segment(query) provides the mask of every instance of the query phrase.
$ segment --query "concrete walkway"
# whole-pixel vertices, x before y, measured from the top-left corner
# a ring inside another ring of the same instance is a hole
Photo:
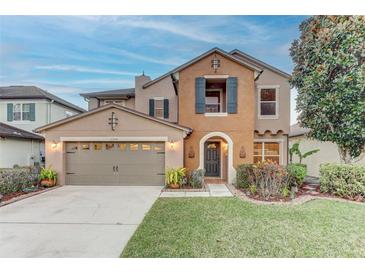
[[[110,186],[106,187],[92,186],[65,186],[4,206],[0,208],[0,257],[118,257],[142,220],[160,194],[161,187],[126,187]]]
[[[208,191],[202,192],[181,191],[173,192],[162,192],[160,196],[161,197],[176,197],[174,198],[183,197],[232,197],[233,195],[230,191],[225,184],[207,184]]]

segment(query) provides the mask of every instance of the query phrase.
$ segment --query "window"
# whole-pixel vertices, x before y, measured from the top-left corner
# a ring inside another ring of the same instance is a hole
[[[154,102],[154,108],[155,106],[154,113],[154,117],[162,119],[164,118],[164,100],[162,99],[155,99]]]
[[[157,151],[162,151],[163,149],[163,144],[154,144],[154,150]]]
[[[13,120],[16,121],[20,121],[22,117],[21,113],[22,105],[20,104],[14,104],[13,111]]]
[[[83,150],[90,150],[90,145],[88,144],[83,144],[81,145],[82,149]]]
[[[280,164],[280,143],[276,142],[255,142],[254,145],[254,163],[255,163],[266,161],[270,161],[269,160],[277,163]]]
[[[259,117],[264,118],[277,118],[278,116],[278,88],[276,87],[263,87],[259,88]]]
[[[127,145],[124,143],[120,143],[118,144],[119,150],[124,151],[126,150]]]
[[[105,146],[106,150],[112,150],[114,148],[114,144],[112,143],[106,143]]]
[[[214,113],[221,112],[221,103],[220,105],[221,92],[219,91],[208,91],[207,89],[205,99],[205,112],[208,113]]]
[[[142,144],[142,150],[145,151],[150,151],[151,149],[151,145],[149,144]]]
[[[16,121],[29,121],[31,120],[30,111],[30,104],[22,104],[18,103],[20,104],[14,104],[13,107],[13,120]]]
[[[130,151],[137,151],[139,147],[139,145],[137,144],[130,144]]]
[[[94,143],[94,150],[102,150],[102,144],[100,143]]]

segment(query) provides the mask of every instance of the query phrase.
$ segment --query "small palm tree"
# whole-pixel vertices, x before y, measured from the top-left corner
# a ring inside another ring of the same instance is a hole
[[[291,164],[292,162],[292,158],[295,153],[297,155],[299,159],[299,163],[302,164],[302,160],[313,154],[314,154],[320,151],[320,149],[316,149],[308,151],[309,152],[302,153],[299,148],[299,142],[296,143],[295,142],[289,150],[289,160]]]

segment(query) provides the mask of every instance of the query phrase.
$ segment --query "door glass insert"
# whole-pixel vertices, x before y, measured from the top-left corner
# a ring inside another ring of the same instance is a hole
[[[130,144],[130,151],[137,151],[139,149],[139,145],[137,144]]]
[[[142,144],[142,150],[145,151],[150,151],[151,149],[151,145],[149,144]]]
[[[94,150],[102,150],[102,144],[100,143],[94,143]]]
[[[105,146],[106,150],[112,150],[114,148],[114,144],[112,143],[106,143]]]
[[[128,145],[124,143],[120,143],[119,142],[118,147],[120,151],[125,151],[127,146]]]
[[[90,145],[87,143],[85,143],[81,145],[83,151],[84,150],[90,150]]]

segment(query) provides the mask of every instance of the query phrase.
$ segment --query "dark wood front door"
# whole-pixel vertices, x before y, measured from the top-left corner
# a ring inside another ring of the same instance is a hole
[[[220,142],[206,142],[205,145],[205,176],[214,177],[219,177],[220,175]]]

